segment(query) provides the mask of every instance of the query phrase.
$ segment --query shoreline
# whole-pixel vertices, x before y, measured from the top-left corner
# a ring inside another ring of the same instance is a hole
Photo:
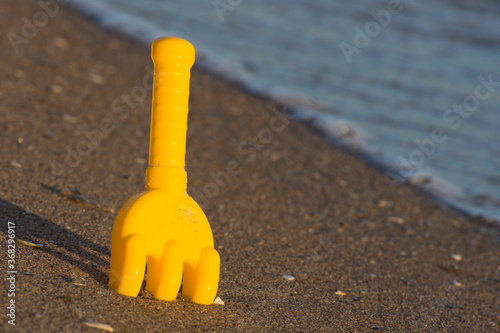
[[[179,297],[175,302],[161,302],[142,289],[138,298],[123,297],[107,289],[112,222],[125,199],[143,189],[148,152],[151,95],[132,100],[127,113],[112,111],[116,100],[127,102],[122,96],[141,92],[151,63],[149,48],[116,33],[104,30],[63,6],[57,14],[33,37],[19,55],[12,53],[7,39],[3,38],[0,71],[5,79],[0,84],[0,125],[4,132],[0,146],[2,169],[0,176],[0,208],[3,224],[13,222],[16,226],[16,239],[41,246],[16,243],[16,327],[2,320],[0,328],[9,332],[98,331],[82,324],[87,321],[111,325],[115,331],[162,331],[167,327],[174,331],[373,331],[497,331],[500,320],[498,293],[500,277],[500,227],[464,217],[434,203],[407,186],[397,184],[391,192],[382,173],[350,153],[329,144],[307,126],[292,119],[283,128],[273,120],[280,104],[248,93],[197,68],[192,71],[186,164],[189,194],[213,188],[203,209],[211,224],[216,248],[222,257],[219,296],[226,305],[200,306]],[[36,0],[21,6],[11,0],[0,5],[2,32],[17,30],[22,17],[32,16],[39,9]],[[255,138],[266,128],[272,131],[264,141],[255,146]],[[63,178],[52,169],[53,161],[66,166]],[[239,172],[231,176],[226,166],[237,160]],[[102,133],[100,140],[90,140],[97,129]],[[80,157],[78,162],[70,157],[68,147]],[[219,174],[226,169],[229,179]]]
[[[367,162],[383,172],[389,184],[395,183],[408,184],[419,192],[424,193],[431,200],[471,218],[482,219],[488,223],[496,223],[500,226],[500,217],[495,215],[491,208],[500,204],[487,194],[479,195],[476,203],[464,189],[436,174],[434,170],[424,167],[419,163],[429,158],[438,146],[447,140],[448,136],[441,127],[435,127],[432,132],[404,156],[389,155],[386,150],[382,151],[371,146],[365,133],[355,124],[348,120],[327,112],[319,112],[323,106],[319,105],[313,106],[314,102],[305,100],[301,101],[286,95],[281,96],[261,90],[245,81],[245,74],[234,68],[234,72],[229,73],[226,65],[217,61],[217,57],[211,55],[208,50],[202,50],[194,67],[212,77],[226,82],[255,97],[274,102],[287,108],[295,118],[311,127],[315,131],[320,133],[330,143]],[[69,4],[78,13],[105,29],[112,32],[122,34],[129,38],[149,47],[148,41],[158,34],[158,28],[143,19],[136,19],[133,28],[127,25],[128,14],[112,12],[106,5],[83,1],[74,1]],[[479,80],[489,94],[494,92],[492,87],[488,85],[491,80],[491,74],[488,81],[481,76]],[[433,148],[424,147],[430,142]],[[448,119],[443,112],[443,122]],[[481,96],[481,100],[489,97]],[[458,130],[453,126],[452,131]],[[428,148],[432,150],[429,154]]]

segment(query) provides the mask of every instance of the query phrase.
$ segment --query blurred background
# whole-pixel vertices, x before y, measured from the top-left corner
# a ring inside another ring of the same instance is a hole
[[[267,96],[288,105],[296,117],[311,124],[324,133],[331,142],[355,151],[386,171],[388,182],[408,182],[422,188],[456,208],[500,220],[500,37],[500,3],[493,0],[392,1],[300,0],[200,0],[178,1],[150,0],[73,0],[69,4],[104,27],[111,28],[148,43],[160,36],[173,35],[189,40],[197,50],[197,65],[227,79],[241,84],[249,91]]]

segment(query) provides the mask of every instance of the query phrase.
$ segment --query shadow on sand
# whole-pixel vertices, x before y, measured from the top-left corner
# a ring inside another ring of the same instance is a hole
[[[99,283],[106,286],[108,282],[107,272],[100,271],[99,267],[105,267],[108,271],[109,263],[110,249],[97,244],[74,233],[48,220],[42,218],[4,200],[0,199],[0,213],[2,225],[1,230],[3,233],[7,233],[7,221],[15,222],[16,235],[16,239],[38,244],[42,244],[44,246],[37,249],[64,261],[80,269],[88,274]]]

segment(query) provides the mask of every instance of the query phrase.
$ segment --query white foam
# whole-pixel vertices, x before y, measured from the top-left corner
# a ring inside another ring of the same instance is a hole
[[[456,186],[440,177],[430,169],[420,166],[414,166],[410,173],[401,172],[401,165],[397,158],[377,149],[371,145],[370,137],[350,122],[344,119],[338,118],[328,113],[321,112],[313,109],[304,109],[294,108],[293,112],[296,118],[313,126],[326,136],[330,141],[339,146],[348,148],[364,155],[366,159],[372,163],[381,167],[386,171],[386,175],[391,182],[408,183],[431,194],[433,197],[451,203],[464,200],[464,193]]]
[[[331,114],[311,109],[292,107],[292,110],[296,118],[301,121],[306,122],[334,141],[335,144],[348,147],[352,149],[358,149],[372,156],[373,152],[369,150],[369,145],[370,140],[369,136],[347,120],[338,118]]]

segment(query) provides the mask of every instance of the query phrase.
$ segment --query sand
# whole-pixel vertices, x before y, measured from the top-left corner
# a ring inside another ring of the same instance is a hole
[[[84,321],[108,324],[117,332],[241,331],[366,332],[498,332],[500,325],[500,229],[479,219],[462,216],[438,205],[404,184],[389,185],[382,173],[354,156],[325,142],[319,134],[283,114],[283,106],[247,93],[196,68],[192,74],[187,156],[188,190],[201,203],[213,229],[216,250],[222,255],[219,294],[225,305],[201,306],[180,297],[174,302],[158,301],[143,289],[137,299],[118,295],[107,288],[112,226],[116,213],[127,198],[143,189],[149,142],[151,60],[148,47],[103,29],[63,6],[20,45],[16,54],[7,36],[10,31],[22,37],[23,17],[30,21],[42,10],[38,2],[6,0],[0,4],[0,78],[0,215],[3,244],[7,244],[8,222],[15,226],[15,238],[44,246],[34,247],[16,242],[16,326],[7,323],[8,280],[3,279],[1,332],[104,332],[84,325]],[[2,265],[7,272],[7,247],[2,247]]]

